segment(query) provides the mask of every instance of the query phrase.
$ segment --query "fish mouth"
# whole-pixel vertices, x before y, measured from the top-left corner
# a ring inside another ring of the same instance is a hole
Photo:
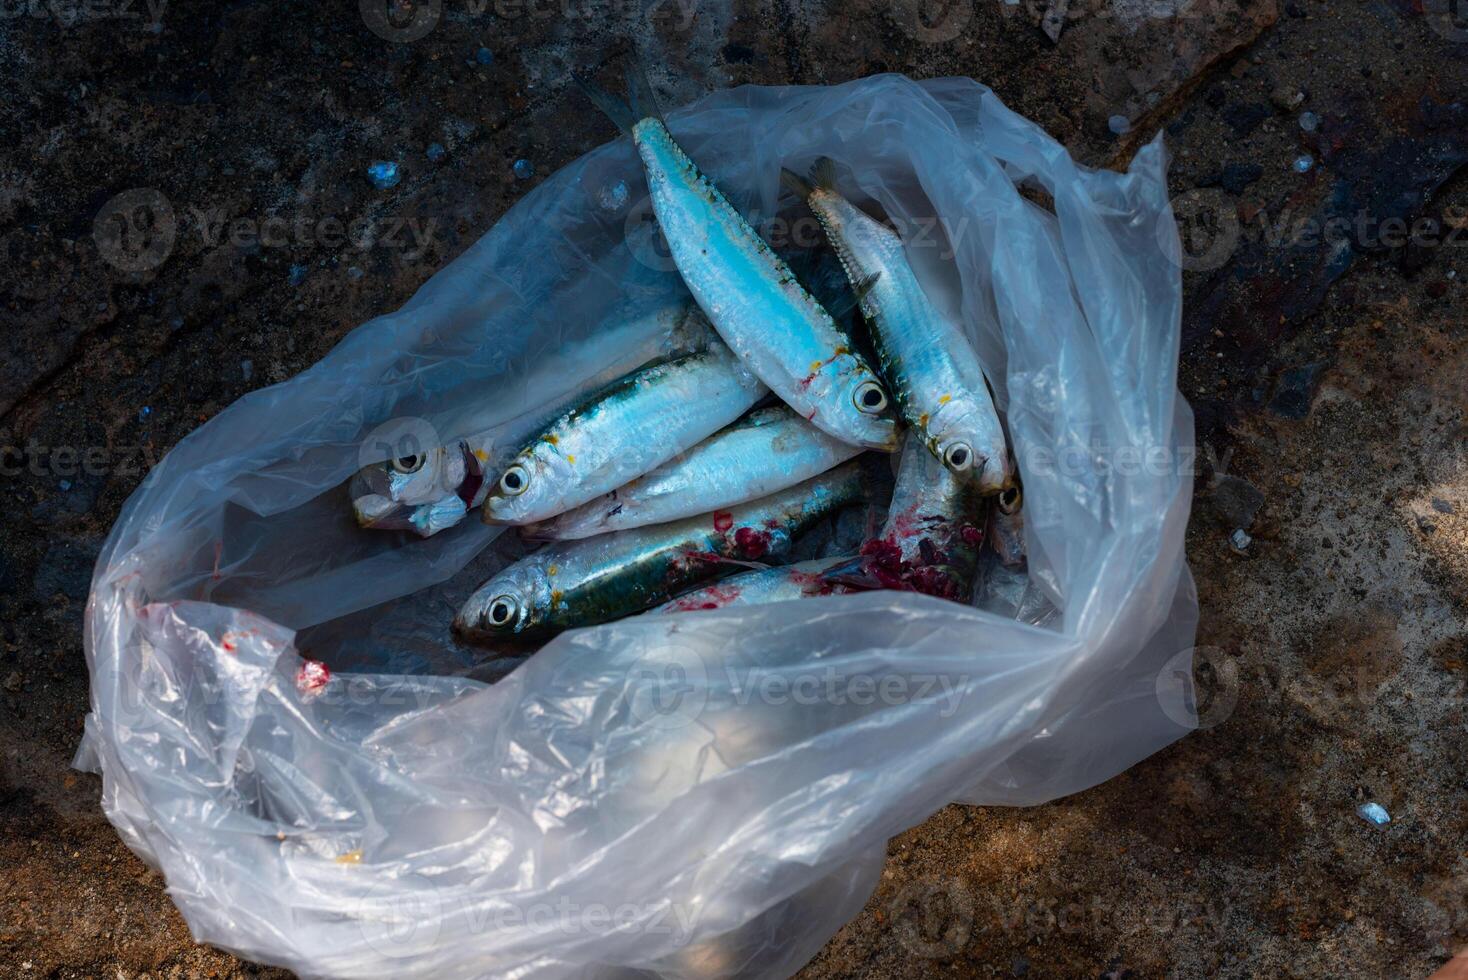
[[[370,493],[354,498],[353,504],[354,515],[359,526],[366,529],[393,530],[411,530],[414,526],[411,521],[414,508],[379,494]]]

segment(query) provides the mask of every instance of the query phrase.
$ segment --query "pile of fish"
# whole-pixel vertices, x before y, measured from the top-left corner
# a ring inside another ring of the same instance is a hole
[[[363,526],[409,529],[431,536],[479,507],[485,523],[517,526],[525,540],[544,544],[494,575],[467,600],[454,621],[455,632],[469,640],[541,635],[645,612],[658,615],[875,589],[910,590],[964,603],[971,601],[986,542],[1000,568],[1024,564],[1018,478],[982,364],[959,325],[938,311],[916,279],[898,234],[841,195],[834,163],[819,159],[806,179],[786,171],[785,182],[815,214],[835,252],[868,336],[856,338],[810,290],[677,145],[642,83],[633,82],[635,111],[587,85],[591,98],[632,138],[645,170],[652,207],[678,271],[710,328],[697,349],[645,363],[564,408],[492,480],[485,471],[488,454],[471,440],[367,467],[353,484],[356,515]],[[901,454],[885,522],[854,553],[790,563],[797,538],[844,507],[873,502],[878,493],[869,454]]]

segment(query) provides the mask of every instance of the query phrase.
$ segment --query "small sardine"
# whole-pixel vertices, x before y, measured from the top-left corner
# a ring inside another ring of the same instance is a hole
[[[605,622],[647,609],[695,586],[725,576],[753,562],[781,561],[789,554],[793,538],[839,508],[866,498],[866,481],[859,461],[851,461],[833,470],[756,501],[733,508],[665,524],[622,531],[574,541],[555,542],[505,568],[484,584],[469,598],[455,619],[454,630],[467,639],[486,641],[522,634],[537,634]]]
[[[919,592],[966,603],[971,597],[984,536],[987,501],[972,482],[960,478],[933,456],[913,433],[909,433],[903,450],[889,514],[880,536],[862,546],[863,568],[878,587]]]
[[[984,492],[996,493],[1013,479],[1003,430],[978,357],[961,329],[935,309],[909,265],[900,236],[849,202],[835,190],[834,163],[822,157],[812,170],[810,182],[785,170],[784,181],[804,198],[821,223],[840,258],[868,320],[882,371],[905,420],[921,435],[928,448],[951,471],[975,482]]]
[[[731,507],[763,497],[828,470],[863,451],[810,425],[786,406],[758,410],[713,435],[685,453],[608,494],[549,520],[523,529],[527,538],[572,539],[670,521]]]
[[[501,466],[508,465],[508,453],[498,444],[512,438],[511,451],[519,442],[586,398],[573,395],[575,389],[596,391],[650,361],[673,354],[706,348],[715,333],[687,294],[646,308],[630,301],[614,307],[595,332],[593,341],[577,345],[556,358],[553,366],[541,365],[513,383],[546,399],[550,407],[510,419],[503,418],[504,387],[482,405],[466,405],[453,428],[475,433],[446,446],[394,445],[404,455],[364,466],[351,480],[350,495],[357,522],[365,528],[414,531],[425,538],[459,523],[470,511],[483,503]]]
[[[847,582],[825,576],[827,572],[852,566],[854,559],[845,555],[797,563],[789,566],[744,572],[683,595],[651,611],[650,615],[706,610],[771,603],[827,595],[844,594],[860,590]]]
[[[646,366],[621,379],[556,420],[518,454],[502,474],[483,505],[484,523],[521,525],[543,521],[602,496],[690,448],[739,417],[768,392],[724,344],[714,341],[703,351]]]
[[[825,308],[810,295],[793,273],[682,150],[656,112],[644,79],[634,74],[638,112],[582,82],[590,97],[632,138],[645,169],[652,207],[682,278],[722,338],[770,389],[816,427],[851,444],[890,452],[896,450],[898,436],[884,385]]]

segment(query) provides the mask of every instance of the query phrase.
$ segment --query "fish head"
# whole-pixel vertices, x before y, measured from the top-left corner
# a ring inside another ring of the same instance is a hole
[[[368,465],[354,475],[351,487],[354,514],[359,524],[367,529],[412,530],[425,537],[458,523],[482,496],[484,479],[480,462],[465,442],[452,446],[440,447]]]
[[[818,408],[809,421],[838,437],[875,450],[895,452],[900,446],[900,434],[887,387],[865,363],[848,352],[841,352],[812,373],[808,386]]]
[[[1016,484],[1002,490],[996,497],[990,518],[989,540],[1004,566],[1019,567],[1026,563],[1024,536],[1024,520],[1022,506],[1022,488]]]
[[[523,525],[545,520],[567,510],[572,504],[566,500],[566,488],[574,485],[572,469],[575,459],[563,455],[543,443],[538,443],[515,457],[502,473],[486,499],[483,511],[484,522],[488,524]]]
[[[981,403],[979,398],[967,392],[944,396],[939,408],[927,419],[926,428],[929,446],[935,456],[954,474],[972,483],[985,493],[996,493],[1014,484],[1014,474],[1003,432],[991,408]]]
[[[535,560],[516,562],[492,577],[473,593],[461,608],[454,619],[453,628],[456,633],[470,639],[501,639],[532,631],[544,626],[553,601],[549,575],[543,563]]]

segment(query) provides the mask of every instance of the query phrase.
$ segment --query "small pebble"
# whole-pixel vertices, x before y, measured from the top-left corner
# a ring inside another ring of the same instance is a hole
[[[1439,513],[1446,514],[1451,514],[1455,513],[1455,507],[1451,502],[1445,499],[1435,497],[1431,499],[1431,507]]]
[[[252,360],[246,359],[241,361],[240,365],[242,376],[245,381],[250,381],[253,375],[253,364]]]
[[[1361,818],[1378,826],[1387,824],[1392,820],[1387,810],[1378,803],[1373,801],[1359,805],[1356,811]]]
[[[59,481],[59,488],[64,492],[70,491],[72,489],[72,485],[71,481],[63,479],[64,480]]]
[[[1306,132],[1314,132],[1319,128],[1320,122],[1319,116],[1315,113],[1310,111],[1306,111],[1299,116],[1299,123],[1302,129]]]
[[[359,280],[363,278],[365,274],[359,267],[352,266],[348,268],[348,276],[353,280]]]
[[[443,160],[446,156],[446,149],[442,144],[435,142],[426,147],[426,158],[431,162],[437,163]]]
[[[139,421],[146,421],[153,411],[150,406],[144,406],[139,409],[138,416]]]
[[[388,189],[397,185],[400,180],[400,175],[398,163],[390,161],[375,161],[367,169],[368,178],[378,189]]]
[[[1230,545],[1236,552],[1243,553],[1248,549],[1252,542],[1252,538],[1244,528],[1236,528],[1231,534],[1229,538]]]
[[[1113,134],[1118,136],[1123,135],[1130,131],[1131,127],[1131,121],[1124,115],[1117,114],[1110,117],[1108,121],[1108,127]]]
[[[1436,529],[1435,525],[1430,519],[1425,516],[1419,515],[1416,520],[1419,530],[1426,534],[1430,534],[1434,533]]]
[[[613,211],[621,210],[625,205],[629,196],[628,186],[625,181],[619,181],[614,185],[607,187],[603,187],[600,193],[600,204],[605,209]]]
[[[300,264],[292,264],[289,269],[288,278],[290,285],[295,286],[301,285],[305,280],[307,276],[308,270],[307,266]]]
[[[475,53],[474,60],[481,65],[488,65],[493,63],[494,57],[492,51],[486,47],[480,47]]]
[[[534,175],[534,165],[527,159],[522,158],[517,160],[513,163],[512,170],[516,178],[521,179],[528,179]]]
[[[1302,174],[1307,173],[1313,168],[1315,161],[1312,155],[1307,153],[1299,156],[1293,162],[1293,169],[1297,172]]]

